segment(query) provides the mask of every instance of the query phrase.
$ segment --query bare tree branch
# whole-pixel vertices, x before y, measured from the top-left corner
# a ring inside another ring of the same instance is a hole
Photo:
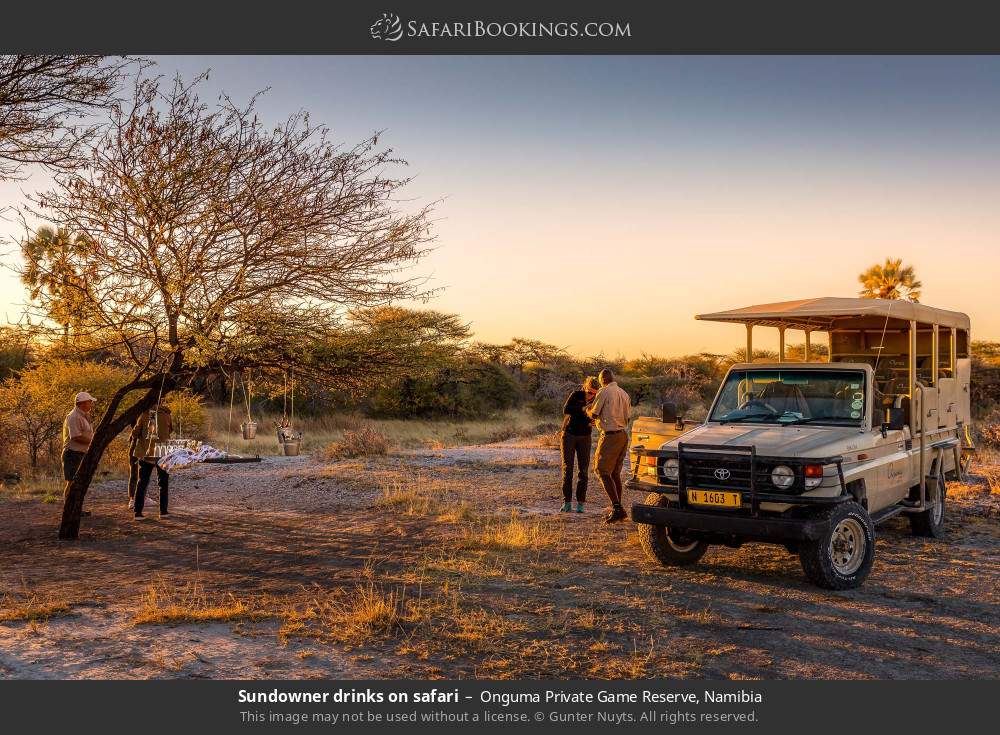
[[[113,60],[100,56],[26,55],[0,55],[0,180],[20,178],[26,165],[37,164],[65,169],[77,165],[84,150],[81,145],[96,132],[99,124],[95,117],[117,103],[115,95],[128,60]]]

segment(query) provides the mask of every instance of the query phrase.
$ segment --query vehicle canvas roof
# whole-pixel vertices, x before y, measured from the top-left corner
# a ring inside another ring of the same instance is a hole
[[[726,311],[696,315],[699,320],[750,324],[798,329],[819,329],[826,330],[835,327],[837,321],[869,317],[902,322],[914,321],[925,324],[937,324],[944,327],[968,330],[970,326],[969,317],[964,313],[936,308],[909,301],[859,298],[822,297],[757,305]]]

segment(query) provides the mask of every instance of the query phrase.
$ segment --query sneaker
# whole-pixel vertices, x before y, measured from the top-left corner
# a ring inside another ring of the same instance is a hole
[[[580,502],[579,501],[576,505],[576,513],[584,513],[584,503]]]
[[[627,515],[622,507],[618,506],[609,511],[604,520],[605,524],[612,524],[626,519]]]
[[[134,499],[130,499],[128,503],[128,509],[133,510],[134,510],[135,504],[135,503]]]
[[[144,515],[139,514],[134,516],[134,520],[137,521],[144,521],[145,519]]]
[[[564,502],[560,509],[560,512],[570,512],[572,508],[571,503],[569,502]]]
[[[168,512],[164,511],[159,513],[159,517],[162,518],[167,518],[171,516],[172,515]]]

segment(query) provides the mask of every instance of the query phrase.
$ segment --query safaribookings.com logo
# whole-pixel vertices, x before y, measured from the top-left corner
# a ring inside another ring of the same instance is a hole
[[[405,36],[409,38],[592,38],[631,38],[630,22],[616,21],[554,21],[500,22],[477,20],[466,21],[432,22],[409,20],[404,24],[398,15],[393,13],[383,13],[381,17],[370,26],[371,37],[376,40],[395,42]]]
[[[403,34],[403,29],[399,16],[391,13],[383,13],[382,17],[370,26],[370,32],[373,39],[393,42],[399,40]]]

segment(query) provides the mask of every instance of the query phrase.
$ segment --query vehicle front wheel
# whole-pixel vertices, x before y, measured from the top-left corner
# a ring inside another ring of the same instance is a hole
[[[662,526],[646,524],[637,524],[640,544],[649,558],[658,562],[664,566],[684,566],[697,563],[707,550],[709,545],[701,540],[686,537],[682,530],[673,530]],[[666,497],[655,493],[650,493],[644,502],[648,505],[666,506],[669,502]]]
[[[946,488],[943,481],[939,478],[931,506],[922,512],[910,514],[909,517],[912,533],[917,536],[939,538],[944,535],[944,526],[946,503]]]
[[[816,540],[802,543],[799,550],[800,561],[807,578],[816,585],[827,589],[838,590],[852,589],[861,585],[867,577],[873,565],[875,553],[875,536],[873,524],[866,510],[855,502],[843,502],[824,512],[829,525],[822,537]]]

